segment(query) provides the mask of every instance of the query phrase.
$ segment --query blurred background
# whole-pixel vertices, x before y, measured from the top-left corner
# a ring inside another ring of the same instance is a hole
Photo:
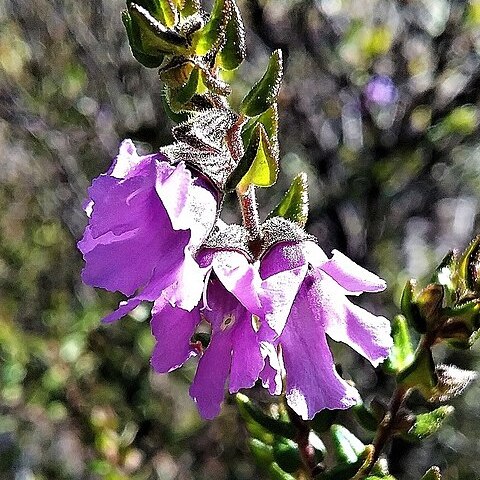
[[[146,307],[111,327],[100,325],[100,320],[121,298],[80,284],[82,261],[75,245],[86,223],[81,206],[91,179],[107,169],[122,139],[130,136],[145,153],[171,142],[170,123],[161,107],[162,89],[155,70],[141,67],[132,57],[120,18],[122,0],[0,0],[0,479],[72,479],[249,480],[265,478],[252,464],[235,408],[227,403],[221,416],[212,422],[201,421],[187,391],[195,364],[167,376],[153,375],[148,362],[152,346]],[[239,3],[248,31],[248,58],[235,75],[232,103],[237,104],[263,71],[273,48],[284,50],[286,74],[280,97],[282,172],[277,188],[260,193],[264,215],[274,206],[298,170],[309,173],[311,202],[309,229],[327,252],[336,247],[385,278],[390,286],[386,292],[365,299],[371,309],[390,318],[396,313],[401,290],[408,277],[424,279],[450,248],[463,248],[478,231],[480,180],[480,1],[414,0],[244,0]],[[417,479],[433,463],[440,465],[447,479],[480,479],[480,385],[479,381],[454,403],[457,410],[440,434],[418,446],[396,441],[390,454],[393,473],[403,480]],[[348,376],[354,379],[368,401],[375,389],[388,393],[392,384],[344,346],[332,345]],[[435,351],[438,361],[479,370],[480,352],[478,346],[471,352]],[[366,431],[357,431],[362,440],[369,439]]]

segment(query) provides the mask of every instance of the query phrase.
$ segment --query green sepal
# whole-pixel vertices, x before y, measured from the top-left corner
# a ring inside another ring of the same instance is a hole
[[[456,300],[456,284],[457,254],[455,250],[451,250],[442,260],[435,270],[430,283],[442,285],[445,289],[447,306],[450,306]]]
[[[334,410],[324,409],[317,413],[314,417],[310,422],[310,425],[312,429],[319,433],[323,433],[329,430],[335,421],[338,415],[339,410]]]
[[[170,107],[174,112],[178,112],[184,110],[186,104],[190,101],[197,91],[200,75],[198,66],[194,66],[190,71],[188,79],[184,85],[176,88],[170,87],[166,88],[168,102]]]
[[[421,315],[419,309],[415,302],[415,293],[416,281],[412,279],[406,282],[406,284],[402,293],[401,302],[401,310],[403,314],[410,324],[417,332],[421,333],[425,333],[427,329],[426,323],[425,319]]]
[[[421,479],[422,480],[441,480],[442,478],[440,470],[437,466],[432,466],[425,474]]]
[[[300,452],[297,443],[290,439],[282,438],[277,437],[273,445],[273,455],[275,460],[282,470],[288,473],[293,473],[299,469],[302,463]]]
[[[334,449],[334,453],[339,463],[355,463],[359,457],[365,450],[365,446],[356,436],[343,426],[338,424],[332,425],[330,430]]]
[[[449,318],[444,324],[438,333],[438,337],[446,340],[453,347],[461,349],[467,349],[471,347],[478,337],[480,326],[480,303],[478,299],[467,301],[449,308],[444,308],[444,315]]]
[[[160,54],[168,54],[187,55],[189,46],[187,39],[176,32],[166,27],[152,16],[147,10],[135,3],[128,3],[128,11],[132,19],[132,23],[137,25],[140,35],[142,49],[147,55],[156,56]]]
[[[352,410],[358,421],[361,426],[370,431],[374,432],[376,431],[381,420],[381,418],[377,418],[371,410],[366,407],[364,403],[361,401],[352,407]]]
[[[225,30],[231,14],[231,4],[229,0],[215,0],[209,19],[205,25],[198,31],[194,35],[195,50],[198,55],[204,55],[214,48],[219,48],[221,44],[223,44],[225,37]]]
[[[414,425],[411,428],[406,435],[406,439],[417,440],[422,440],[437,432],[441,427],[443,423],[454,411],[454,407],[449,405],[444,405],[430,412],[417,415]]]
[[[199,11],[201,6],[200,1],[201,0],[184,0],[178,5],[181,12],[182,16],[186,17],[195,14]]]
[[[168,102],[168,98],[167,97],[169,96],[168,87],[166,87],[165,92],[161,97],[161,101],[165,111],[168,117],[174,122],[179,124],[184,122],[188,120],[188,114],[186,113],[181,113],[183,112],[178,113],[173,111]]]
[[[251,452],[256,461],[259,466],[266,467],[274,462],[273,449],[271,445],[268,445],[259,440],[255,438],[248,439],[248,444]]]
[[[271,479],[272,480],[295,480],[295,477],[294,477],[288,473],[282,470],[279,465],[275,462],[270,465],[268,469],[268,473]]]
[[[258,407],[245,395],[238,393],[236,399],[240,414],[247,422],[252,419],[268,431],[272,433],[286,438],[293,439],[296,435],[296,429],[292,424],[281,420],[277,420],[264,412]]]
[[[219,57],[220,66],[226,70],[234,70],[242,63],[245,58],[246,54],[245,31],[244,26],[239,9],[234,0],[231,0],[231,15],[226,27],[225,34],[225,42],[220,52]]]
[[[236,168],[232,173],[226,183],[225,190],[230,192],[236,188],[243,194],[251,184],[261,187],[268,187],[275,183],[278,172],[278,159],[273,151],[264,128],[262,124],[257,124],[252,135],[250,142],[245,152]]]
[[[224,96],[228,96],[231,92],[231,88],[229,84],[223,81],[210,73],[209,69],[201,68],[201,77],[204,84],[208,89],[210,91],[218,95]]]
[[[414,359],[414,351],[410,334],[407,321],[404,316],[398,315],[394,317],[392,324],[392,329],[393,345],[389,356],[384,364],[384,370],[391,374],[397,374],[411,364]]]
[[[289,188],[280,202],[266,218],[271,218],[277,216],[283,217],[304,227],[308,218],[308,209],[309,205],[308,194],[308,186],[306,173],[302,172],[293,180]]]
[[[373,455],[374,449],[372,445],[367,445],[355,462],[351,463],[343,463],[334,467],[328,471],[321,474],[317,477],[320,480],[350,480],[367,467],[371,463]]]
[[[137,24],[133,22],[131,17],[127,10],[123,10],[121,14],[123,23],[126,30],[132,54],[137,61],[147,68],[157,68],[162,64],[164,57],[161,53],[155,56],[149,55],[143,52],[141,44],[140,31]]]
[[[407,389],[418,389],[427,400],[431,397],[433,390],[437,384],[437,376],[435,372],[435,366],[432,355],[431,350],[423,350],[419,356],[404,370],[397,375],[397,383]]]
[[[480,235],[478,235],[468,246],[461,256],[458,263],[458,279],[464,288],[475,292],[480,286],[479,280],[480,258],[479,260],[480,250]]]
[[[266,71],[262,78],[256,83],[242,101],[240,107],[240,112],[248,116],[253,117],[258,115],[267,110],[270,106],[276,102],[280,87],[283,75],[283,67],[281,50],[275,50],[270,58],[268,66]]]

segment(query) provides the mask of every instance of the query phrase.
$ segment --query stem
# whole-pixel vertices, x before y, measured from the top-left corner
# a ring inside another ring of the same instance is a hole
[[[240,193],[237,189],[237,193],[242,214],[243,224],[250,234],[252,242],[258,242],[260,239],[260,222],[254,186],[250,185],[245,193]]]
[[[408,398],[413,389],[401,385],[397,385],[390,402],[388,410],[379,426],[374,442],[374,453],[371,461],[367,468],[363,470],[361,478],[365,478],[370,473],[386,445],[394,433],[398,413],[404,403]],[[422,336],[415,353],[415,357],[417,358],[434,345],[437,335],[437,330],[434,330]]]
[[[292,424],[296,427],[297,433],[295,440],[298,444],[299,450],[303,465],[303,472],[306,476],[306,479],[311,480],[314,476],[314,472],[318,470],[318,467],[315,460],[315,453],[313,448],[309,441],[310,428],[308,424],[301,418],[286,404],[287,411]]]

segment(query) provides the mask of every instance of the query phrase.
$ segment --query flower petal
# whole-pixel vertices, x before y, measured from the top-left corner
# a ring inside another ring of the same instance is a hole
[[[211,419],[218,415],[225,395],[225,385],[230,368],[231,361],[232,339],[229,331],[227,334],[223,334],[212,335],[210,343],[202,357],[200,358],[196,374],[190,389],[190,395],[196,403],[202,417],[206,419]]]
[[[311,419],[319,411],[323,409],[345,409],[355,404],[358,397],[356,390],[343,380],[336,371],[332,355],[327,342],[321,319],[322,311],[315,310],[311,303],[311,286],[304,284],[298,294],[287,323],[280,338],[283,354],[287,382],[286,395],[288,404],[304,419]]]
[[[321,269],[328,274],[340,285],[349,292],[353,294],[357,294],[363,292],[377,292],[386,289],[386,282],[375,274],[365,269],[354,262],[346,256],[337,250],[332,250],[333,257],[321,265]]]
[[[334,340],[345,343],[366,358],[375,366],[385,359],[388,355],[393,342],[390,333],[390,323],[386,318],[374,315],[362,308],[352,303],[344,296],[342,287],[326,275],[319,271],[315,283],[316,294],[312,300],[312,308],[322,309],[326,333]]]
[[[168,372],[181,366],[194,353],[191,347],[190,340],[201,320],[198,308],[190,312],[178,308],[172,307],[163,297],[154,303],[151,322],[152,332],[156,339],[156,344],[152,356],[151,363],[156,372],[163,373]]]

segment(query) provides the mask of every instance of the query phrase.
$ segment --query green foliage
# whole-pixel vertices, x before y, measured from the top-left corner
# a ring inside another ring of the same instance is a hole
[[[411,364],[414,359],[414,351],[410,334],[407,322],[404,316],[398,315],[394,317],[392,324],[392,330],[393,346],[389,356],[385,362],[384,367],[386,371],[393,374],[397,374]]]
[[[337,424],[332,425],[330,430],[334,449],[334,453],[339,463],[347,463],[351,464],[356,462],[365,450],[365,445],[346,428],[344,426]]]
[[[215,0],[211,14],[208,21],[203,28],[196,33],[195,37],[196,49],[196,53],[200,55],[204,55],[212,49],[217,49],[223,42],[228,21],[231,15],[231,5],[229,0]]]
[[[287,439],[277,439],[274,443],[273,448],[273,452],[274,458],[277,463],[281,469],[288,473],[293,473],[299,469],[302,463],[302,462],[298,446],[293,440]]]
[[[245,36],[245,31],[242,19],[238,8],[234,0],[231,0],[231,15],[226,27],[225,38],[225,42],[219,54],[220,66],[226,70],[233,70],[239,67],[245,58],[246,53]]]
[[[283,76],[283,67],[282,54],[280,50],[275,50],[271,55],[267,69],[263,76],[252,88],[242,101],[240,108],[240,112],[250,117],[256,116],[265,111],[276,102]]]
[[[280,216],[299,224],[301,227],[305,226],[308,216],[308,188],[307,177],[305,173],[300,173],[292,182],[288,190],[280,202],[272,211],[267,218],[270,218],[276,216]]]
[[[452,406],[446,405],[447,406],[442,406],[430,412],[417,415],[415,422],[411,429],[407,433],[407,437],[416,440],[422,440],[435,433],[440,429],[446,419],[453,413],[454,409]]]

